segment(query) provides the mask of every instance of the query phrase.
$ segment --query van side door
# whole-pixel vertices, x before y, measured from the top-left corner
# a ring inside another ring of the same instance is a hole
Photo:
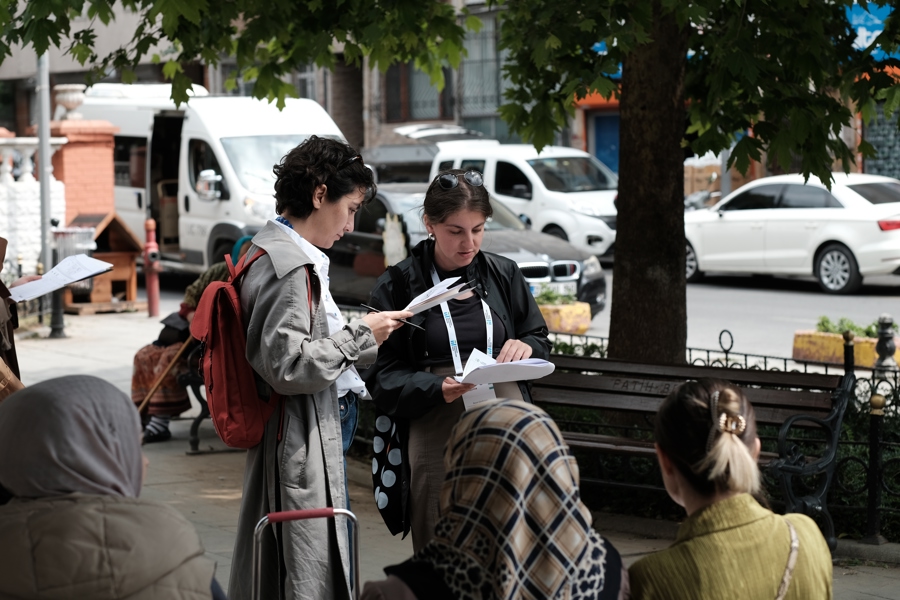
[[[114,194],[116,213],[140,240],[144,239],[145,222],[149,215],[150,199],[147,195],[146,182],[148,167],[147,159],[148,139],[144,137],[116,135],[114,139]]]
[[[212,141],[203,134],[186,130],[182,140],[181,163],[179,178],[179,232],[182,254],[186,263],[209,266],[222,261],[236,239],[223,240],[210,249],[210,236],[215,225],[230,218],[229,211],[232,204],[226,178]],[[201,178],[201,173],[209,171],[222,178],[217,183],[209,183]]]

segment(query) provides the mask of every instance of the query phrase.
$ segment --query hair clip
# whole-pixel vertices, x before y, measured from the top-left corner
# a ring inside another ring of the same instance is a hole
[[[729,433],[740,436],[745,431],[746,427],[746,420],[741,414],[734,417],[721,413],[719,420],[719,429],[724,433]]]

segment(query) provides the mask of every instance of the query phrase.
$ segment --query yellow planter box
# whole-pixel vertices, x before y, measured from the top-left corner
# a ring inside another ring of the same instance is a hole
[[[566,305],[539,305],[540,310],[550,331],[560,333],[583,334],[588,331],[591,321],[590,304],[582,302],[577,302]]]
[[[844,341],[842,335],[812,331],[797,331],[794,335],[792,359],[843,365],[844,360]],[[877,339],[856,337],[854,341],[854,362],[856,366],[869,368],[873,367],[877,357],[875,350]],[[897,343],[898,350],[895,354],[895,359],[900,363],[900,343]]]

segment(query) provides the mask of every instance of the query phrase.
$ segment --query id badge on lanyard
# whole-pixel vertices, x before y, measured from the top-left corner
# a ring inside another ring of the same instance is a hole
[[[447,330],[455,373],[458,377],[463,374],[463,368],[458,340],[449,308],[448,302],[444,301],[440,306]],[[463,395],[463,399],[466,410],[482,402],[496,398],[493,384],[479,384],[471,391]],[[485,355],[493,357],[493,320],[490,308],[485,301],[481,299],[486,328],[486,337],[487,341]],[[434,286],[440,284],[440,279],[433,265],[431,273]]]

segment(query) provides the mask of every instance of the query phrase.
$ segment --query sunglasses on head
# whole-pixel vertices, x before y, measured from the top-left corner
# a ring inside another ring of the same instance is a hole
[[[361,155],[358,154],[342,162],[337,169],[337,171],[340,171],[357,161],[363,162],[363,159]],[[367,187],[365,193],[363,200],[363,204],[367,203],[375,196],[376,190],[374,187]]]
[[[476,187],[483,186],[483,175],[479,172],[474,170],[470,170],[462,174],[447,173],[441,174],[436,177],[435,182],[444,190],[449,190],[458,186],[460,176],[470,185]]]
[[[353,163],[357,161],[362,161],[362,156],[358,154],[342,162],[339,166],[337,170],[339,171],[345,168]]]

